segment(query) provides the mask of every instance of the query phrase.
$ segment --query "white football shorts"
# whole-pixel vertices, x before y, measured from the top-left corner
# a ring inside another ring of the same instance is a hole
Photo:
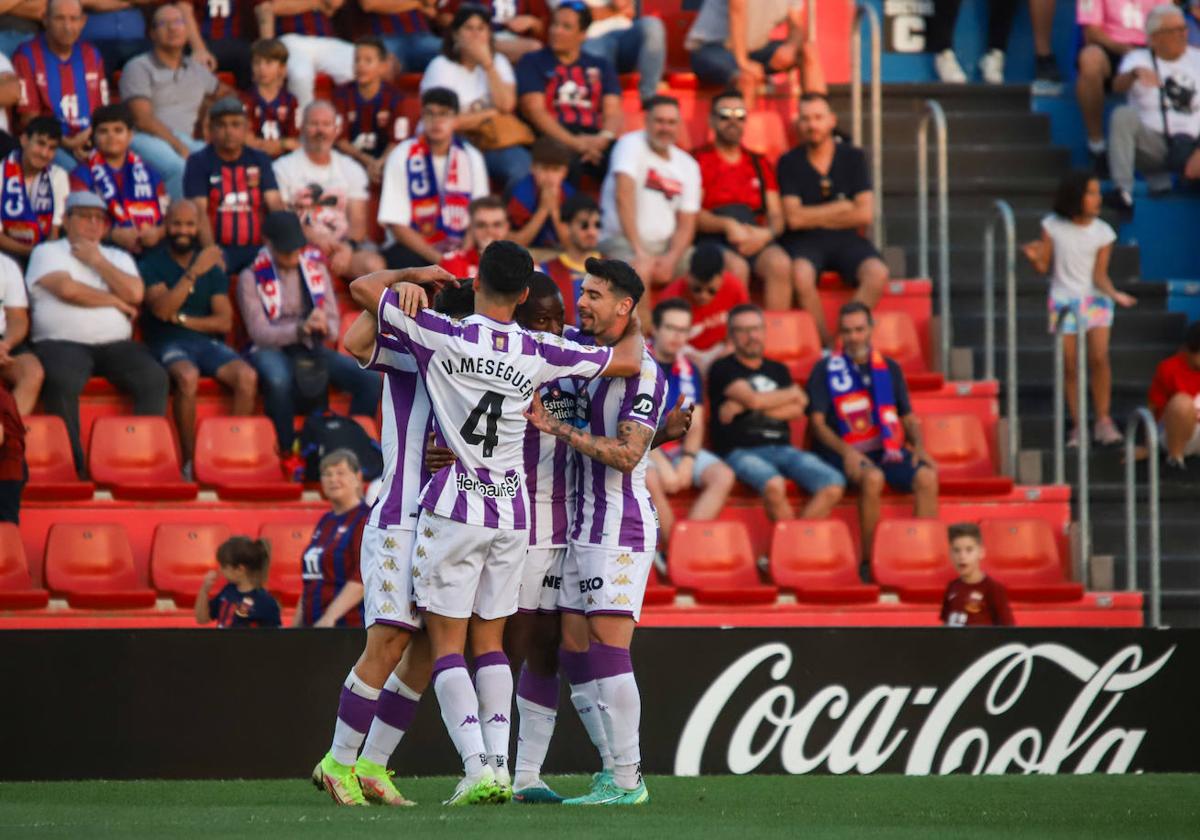
[[[473,613],[486,620],[509,616],[517,611],[522,570],[528,546],[528,530],[497,529],[457,522],[422,509],[418,520],[413,558],[413,581],[417,604],[420,608],[438,615],[454,618],[469,618]]]
[[[562,568],[567,549],[562,547],[543,548],[537,547],[530,547],[527,552],[521,578],[518,606],[519,611],[524,613],[557,612],[562,580]]]
[[[364,526],[361,544],[360,569],[364,587],[364,608],[366,627],[377,623],[418,631],[424,624],[415,604],[412,587],[412,555],[414,531],[395,528],[386,529],[368,524]]]
[[[654,551],[634,551],[583,544],[572,542],[569,546],[564,560],[559,605],[561,611],[591,615],[630,615],[637,621],[640,617],[643,600],[654,555]]]

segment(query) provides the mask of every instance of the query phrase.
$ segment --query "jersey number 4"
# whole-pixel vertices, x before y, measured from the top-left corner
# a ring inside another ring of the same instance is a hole
[[[470,414],[460,429],[460,434],[466,444],[473,445],[481,445],[483,457],[491,457],[498,442],[498,422],[503,410],[504,395],[490,391],[485,393]],[[481,435],[478,430],[481,418],[485,419],[484,431]]]

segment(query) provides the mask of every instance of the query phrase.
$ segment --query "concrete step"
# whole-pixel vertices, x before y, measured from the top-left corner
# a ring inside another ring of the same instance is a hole
[[[963,111],[952,111],[947,114],[947,138],[950,143],[1036,144],[1049,146],[1051,139],[1048,115],[1025,112]],[[898,141],[915,146],[916,131],[921,118],[919,114],[905,109],[885,110],[882,123],[886,146]],[[850,110],[848,106],[837,111],[840,130],[849,133],[852,126]],[[869,115],[864,120],[864,146],[870,146],[871,129]],[[931,125],[929,142],[935,141]]]
[[[982,290],[984,253],[981,241],[973,237],[964,241],[950,238],[950,270],[952,303],[956,292],[973,290],[976,295]],[[1109,273],[1121,289],[1125,288],[1122,284],[1140,273],[1140,252],[1135,245],[1116,245],[1113,249]],[[912,277],[918,276],[918,243],[915,237],[911,240],[895,239],[889,233],[887,240],[888,246],[897,246],[904,249],[906,260],[906,275]],[[1045,277],[1036,272],[1022,256],[1017,263],[1017,279],[1020,287],[1048,289]],[[935,277],[938,270],[937,229],[936,219],[931,213],[930,223],[929,264],[931,274]],[[997,269],[997,289],[1000,294],[1003,278]]]
[[[1186,316],[1181,313],[1169,313],[1139,306],[1119,313],[1113,332],[1114,352],[1124,345],[1146,343],[1158,344],[1165,341],[1169,345],[1175,343],[1168,338],[1182,335],[1186,325]],[[1018,297],[1017,339],[1023,346],[1027,343],[1043,344],[1048,348],[1052,346],[1047,330],[1048,322],[1045,294],[1043,289],[1041,294],[1027,294]],[[959,347],[968,344],[981,348],[984,334],[985,319],[978,307],[968,304],[961,298],[953,299],[953,328]],[[997,341],[1003,342],[1006,319],[999,312],[994,321]],[[998,347],[997,352],[1003,352],[1003,347]]]
[[[947,150],[948,169],[954,182],[964,179],[993,178],[1000,173],[1019,173],[1022,179],[1058,179],[1070,166],[1070,157],[1068,149],[1041,144],[1015,145],[971,144],[952,141]],[[885,148],[883,157],[885,190],[903,190],[906,186],[915,193],[918,162],[916,145],[892,143]],[[936,159],[932,146],[929,151],[928,171],[932,190],[936,184]],[[951,183],[951,192],[961,192]]]

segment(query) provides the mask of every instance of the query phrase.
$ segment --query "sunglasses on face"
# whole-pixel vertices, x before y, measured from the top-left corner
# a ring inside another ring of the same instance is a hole
[[[716,110],[716,114],[720,119],[724,120],[745,121],[747,117],[747,109],[739,107],[737,108],[720,108]]]

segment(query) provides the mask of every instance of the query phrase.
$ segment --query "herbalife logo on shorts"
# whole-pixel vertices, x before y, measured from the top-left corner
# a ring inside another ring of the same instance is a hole
[[[461,491],[473,492],[486,498],[514,498],[518,495],[521,485],[520,476],[516,473],[508,474],[500,484],[486,483],[466,474],[460,473],[456,476],[457,487]]]

